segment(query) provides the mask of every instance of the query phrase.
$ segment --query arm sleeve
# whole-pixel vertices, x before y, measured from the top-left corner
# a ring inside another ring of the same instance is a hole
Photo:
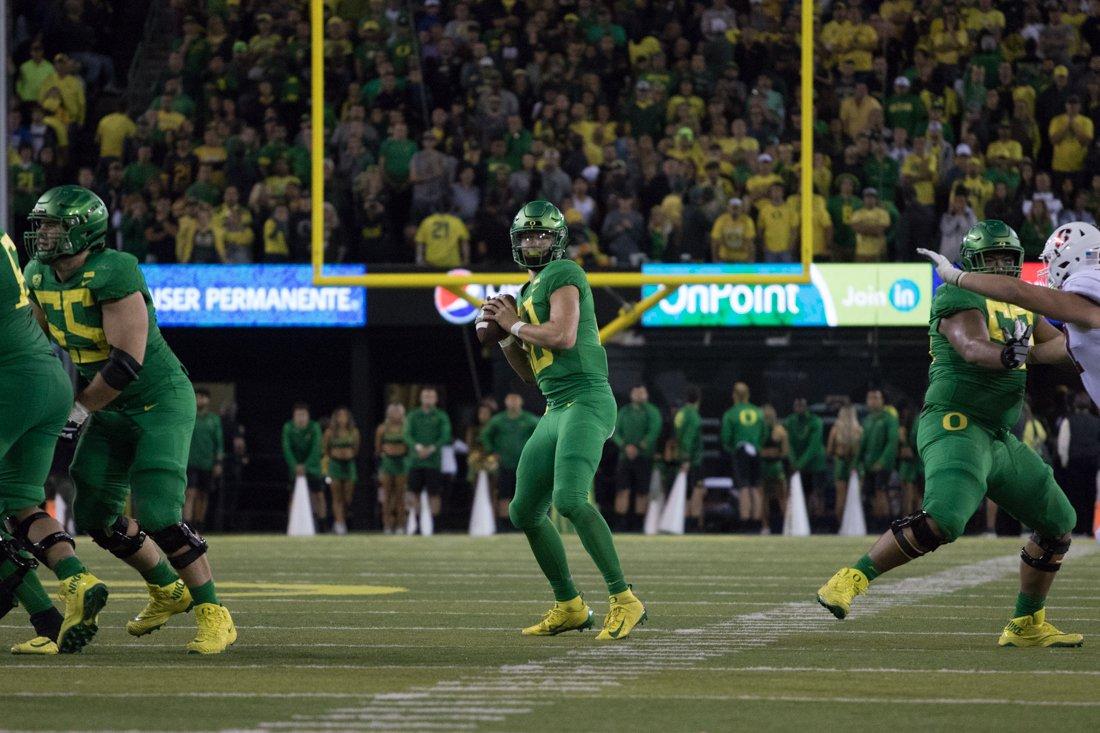
[[[659,410],[652,405],[647,405],[647,412],[648,419],[647,424],[647,430],[645,436],[645,450],[650,451],[654,450],[661,431],[663,421]]]
[[[807,456],[809,453],[809,444],[802,446],[800,451],[798,446],[792,441],[788,437],[790,458],[793,470],[801,470],[805,464]],[[784,428],[789,436],[794,434],[792,417],[788,417],[788,419],[783,422]]]
[[[298,465],[298,460],[291,448],[290,441],[290,423],[285,423],[282,430],[281,440],[283,455],[288,467],[292,469]]]
[[[733,453],[732,436],[732,418],[731,414],[728,410],[722,417],[720,432],[720,442],[723,449],[729,453]]]
[[[479,439],[482,444],[488,453],[495,453],[496,451],[494,440],[496,429],[498,422],[494,415],[480,432]]]
[[[975,293],[945,283],[936,291],[931,306],[930,322],[933,329],[937,329],[939,321],[962,311],[976,309],[984,312],[985,306],[985,298]]]
[[[582,295],[589,286],[587,278],[582,268],[572,260],[559,260],[554,263],[555,266],[548,279],[546,292],[547,297],[556,290],[568,285],[574,285]]]

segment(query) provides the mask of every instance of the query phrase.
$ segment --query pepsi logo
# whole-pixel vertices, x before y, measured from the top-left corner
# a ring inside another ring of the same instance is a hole
[[[437,311],[443,319],[450,323],[459,325],[469,323],[475,319],[478,309],[469,303],[443,287],[436,287],[434,293],[434,301]],[[484,297],[484,286],[472,284],[464,287],[465,292],[480,299]],[[463,269],[455,269],[448,272],[449,275],[469,275],[470,271]]]

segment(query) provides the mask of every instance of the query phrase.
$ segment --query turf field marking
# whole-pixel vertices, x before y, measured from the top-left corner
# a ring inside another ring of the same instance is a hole
[[[433,708],[433,727],[463,727],[467,723],[448,716],[448,706],[489,699],[504,704],[534,706],[551,702],[544,680],[555,680],[554,691],[591,697],[645,673],[681,669],[707,669],[701,662],[767,646],[787,636],[833,632],[851,633],[853,622],[882,612],[1000,580],[1017,570],[1019,557],[1014,554],[968,564],[876,586],[875,592],[857,605],[852,621],[843,626],[810,600],[770,605],[769,609],[740,615],[723,622],[669,634],[643,636],[622,644],[595,645],[587,649],[575,649],[562,656],[520,665],[503,665],[493,674],[465,675],[454,681],[442,681],[428,687],[414,687],[409,692],[376,694],[369,705],[359,709],[344,709],[334,714],[360,714],[364,719],[359,727],[346,718],[342,723],[347,729],[388,726],[382,721],[370,721],[370,713],[400,701]],[[324,714],[316,716],[298,716],[294,722],[261,723],[257,731],[311,726],[330,719]],[[822,702],[845,702],[845,698],[764,696],[719,696],[723,700],[759,700]],[[560,690],[558,681],[575,679],[581,670],[596,673],[581,683],[580,689]],[[428,721],[420,719],[403,723],[402,728],[415,728]],[[992,637],[993,632],[965,632],[960,635]],[[683,699],[700,699],[693,695]]]
[[[825,703],[848,704],[853,703],[866,704],[867,698],[840,696],[777,695],[757,694],[694,694],[676,695],[664,693],[655,693],[642,696],[636,695],[616,696],[616,699],[660,700],[685,700],[742,701]],[[1029,697],[1019,698],[925,698],[876,697],[874,702],[884,704],[929,705],[1008,705],[1030,707],[1034,706],[1053,707],[1078,707],[1089,708],[1100,707],[1100,701],[1092,700],[1036,700]],[[597,698],[602,696],[585,694],[579,697]]]
[[[800,666],[706,666],[705,671],[756,673],[760,672],[803,673],[879,674],[916,674],[987,675],[991,676],[1002,675],[1023,675],[1030,676],[1039,675],[1062,676],[1100,676],[1100,670],[991,670],[968,668],[953,668],[923,669],[880,667],[853,667],[849,668]]]

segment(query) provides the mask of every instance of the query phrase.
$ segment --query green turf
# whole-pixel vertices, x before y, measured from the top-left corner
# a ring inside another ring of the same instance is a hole
[[[1008,650],[994,646],[1016,596],[1012,564],[1019,540],[965,539],[878,580],[845,622],[836,621],[813,602],[813,591],[839,566],[857,559],[868,543],[865,539],[753,537],[618,538],[624,569],[649,609],[650,622],[630,639],[605,647],[589,631],[542,639],[520,637],[517,629],[536,620],[552,599],[521,536],[475,539],[463,537],[213,537],[212,556],[223,600],[233,613],[241,635],[235,648],[220,657],[189,657],[182,650],[194,627],[190,614],[151,636],[132,640],[122,627],[142,603],[137,578],[86,541],[79,544],[87,562],[113,589],[96,639],[81,655],[46,658],[0,656],[0,730],[204,730],[268,727],[273,730],[351,730],[363,728],[518,730],[882,730],[884,726],[921,730],[965,726],[967,730],[1092,729],[1100,708],[1100,553],[1079,539],[1051,597],[1051,621],[1089,636],[1084,649]],[[607,600],[596,573],[574,537],[565,540],[578,582],[602,620]],[[0,645],[30,638],[25,614],[17,608],[0,622]],[[1004,557],[986,581],[971,586],[954,568]],[[915,604],[888,588],[927,575]],[[436,689],[420,702],[404,694],[374,700],[377,693],[422,693]],[[366,586],[404,589],[381,595],[361,595]],[[875,608],[872,604],[890,598],[899,605]]]

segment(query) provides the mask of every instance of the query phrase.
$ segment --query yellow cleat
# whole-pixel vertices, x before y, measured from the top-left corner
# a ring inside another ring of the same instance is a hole
[[[188,611],[193,604],[190,593],[182,579],[163,586],[147,585],[150,600],[141,612],[127,623],[127,632],[134,636],[142,636],[153,632],[165,625],[171,616]]]
[[[845,567],[835,573],[817,592],[817,601],[839,619],[844,619],[849,612],[852,600],[857,596],[866,592],[869,582],[865,574],[855,568]]]
[[[211,603],[204,603],[194,606],[196,620],[198,627],[198,632],[195,638],[187,644],[188,653],[203,654],[217,654],[223,652],[237,640],[237,632],[229,611],[223,606]]]
[[[623,639],[628,636],[635,627],[644,623],[648,618],[646,609],[643,603],[633,594],[632,589],[627,590],[615,595],[610,596],[610,606],[609,611],[604,620],[604,627],[595,639],[602,641]]]
[[[1011,619],[1003,631],[998,641],[998,645],[1002,647],[1082,647],[1084,642],[1082,634],[1065,634],[1045,620],[1045,607],[1030,615]]]
[[[92,639],[98,631],[98,614],[106,604],[109,593],[106,585],[89,572],[84,572],[61,581],[59,597],[65,607],[64,618],[58,636],[57,645],[59,652],[64,654],[80,652]]]
[[[544,615],[539,623],[523,629],[521,633],[525,635],[536,636],[551,636],[573,630],[582,631],[593,627],[593,612],[580,595],[567,602],[558,602]]]
[[[55,655],[59,653],[59,649],[56,643],[47,637],[41,636],[38,636],[28,641],[16,644],[11,647],[11,653],[18,655]]]

